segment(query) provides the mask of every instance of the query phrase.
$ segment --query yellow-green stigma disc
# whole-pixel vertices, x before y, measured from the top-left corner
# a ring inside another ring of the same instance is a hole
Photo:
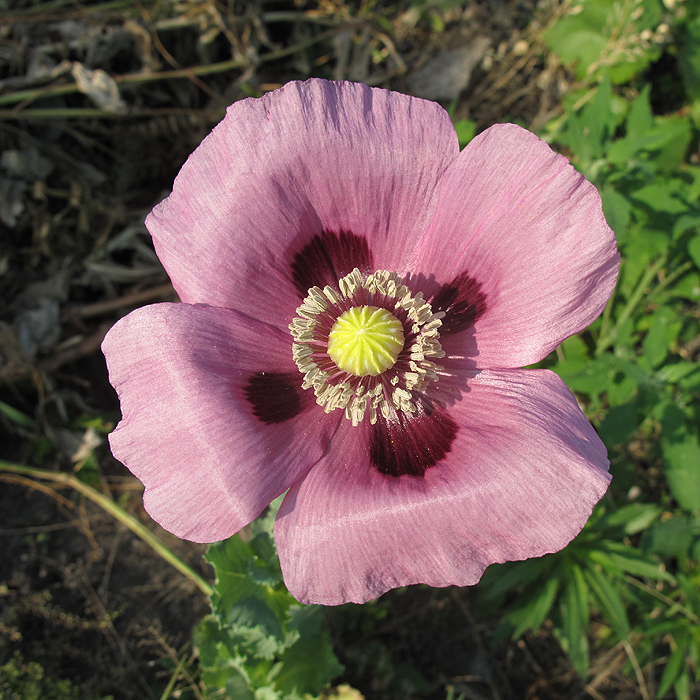
[[[357,376],[376,376],[391,368],[395,363],[404,345],[403,325],[393,314],[382,308],[371,306],[360,306],[351,308],[338,317],[329,334],[328,353],[337,366],[342,370]]]

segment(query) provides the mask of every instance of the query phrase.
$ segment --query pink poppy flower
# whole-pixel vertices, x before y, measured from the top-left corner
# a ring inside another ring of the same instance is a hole
[[[475,138],[462,152],[448,114],[435,103],[359,84],[311,80],[291,83],[259,99],[238,101],[182,168],[172,192],[146,219],[157,250],[183,303],[141,307],[116,323],[104,342],[111,380],[120,395],[123,417],[110,439],[113,452],[145,485],[144,506],[158,523],[182,538],[204,543],[227,538],[258,516],[272,500],[287,490],[274,531],[286,585],[299,601],[329,604],[367,601],[394,587],[417,583],[437,586],[475,584],[488,564],[537,556],[562,549],[580,530],[609,483],[607,453],[564,383],[550,371],[518,369],[542,359],[567,337],[585,328],[600,314],[614,287],[620,258],[595,188],[536,136],[513,124],[496,125]]]

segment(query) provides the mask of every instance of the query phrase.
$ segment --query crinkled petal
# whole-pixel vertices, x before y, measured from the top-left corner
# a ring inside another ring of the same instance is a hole
[[[581,529],[609,483],[608,464],[605,449],[561,379],[546,370],[507,370],[478,372],[468,380],[468,389],[449,411],[459,429],[445,456],[421,477],[390,477],[370,465],[372,428],[342,424],[327,455],[287,494],[278,514],[275,534],[286,585],[299,601],[327,604],[367,601],[394,587],[417,583],[439,586],[475,584],[489,564],[541,555],[562,549]]]
[[[144,505],[153,518],[168,530],[185,539],[206,543],[226,538],[254,519],[268,504],[304,474],[323,454],[340,417],[324,415],[300,387],[300,374],[291,359],[290,337],[271,327],[233,311],[183,304],[158,304],[136,310],[118,322],[108,333],[103,345],[111,380],[120,397],[123,418],[110,437],[112,451],[145,485]]]
[[[467,276],[479,296],[480,312],[472,328],[478,354],[475,359],[478,367],[518,367],[540,361],[565,338],[587,327],[601,312],[614,288],[620,261],[614,236],[602,213],[601,200],[594,186],[584,179],[563,156],[554,153],[545,142],[516,125],[504,124],[491,127],[471,142],[448,169],[442,180],[438,210],[412,266],[418,271],[433,271],[440,281],[448,284]]]
[[[317,235],[348,233],[367,242],[378,266],[394,270],[404,266],[434,213],[440,176],[458,152],[457,136],[445,111],[435,103],[355,83],[336,83],[316,79],[291,83],[259,99],[246,99],[231,105],[226,116],[187,161],[176,180],[173,193],[152,211],[146,223],[154,238],[157,251],[183,301],[244,310],[254,302],[257,318],[285,329],[299,301],[292,270],[295,259]]]

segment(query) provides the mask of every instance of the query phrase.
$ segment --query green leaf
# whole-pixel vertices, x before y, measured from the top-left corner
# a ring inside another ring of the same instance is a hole
[[[635,145],[633,153],[642,150],[645,146],[645,139],[647,134],[653,126],[654,122],[651,107],[650,94],[651,96],[651,84],[646,84],[642,89],[636,99],[632,103],[626,121],[626,138]]]
[[[611,530],[613,531],[620,530],[621,534],[630,535],[636,534],[647,529],[659,516],[663,510],[657,505],[649,503],[632,503],[621,507],[604,517],[596,527],[596,530],[604,531]]]
[[[605,185],[600,192],[602,200],[604,213],[608,223],[615,233],[617,240],[620,245],[624,242],[626,230],[629,224],[631,217],[632,206],[628,198],[623,195],[609,185]]]
[[[674,310],[666,306],[662,306],[653,315],[651,325],[643,343],[643,349],[651,367],[655,368],[662,364],[668,354],[670,347],[676,340],[682,327],[682,321]]]
[[[645,150],[654,154],[654,167],[666,171],[678,168],[684,162],[686,153],[692,136],[692,129],[687,119],[672,116],[670,117],[657,117],[651,130],[645,135],[646,141]]]
[[[698,365],[688,362],[681,361],[670,364],[666,364],[659,369],[656,376],[663,381],[673,384],[699,370]]]
[[[632,434],[641,423],[643,419],[640,415],[636,399],[628,403],[610,408],[607,412],[597,431],[599,436],[609,450],[617,445],[621,444],[628,436]]]
[[[478,584],[478,599],[480,609],[492,610],[501,605],[505,596],[509,591],[522,588],[539,579],[544,579],[553,563],[553,557],[545,556],[518,562],[509,562],[502,564],[496,564],[489,566]]]
[[[570,137],[574,139],[571,144],[575,154],[580,160],[585,175],[594,161],[603,157],[606,147],[614,132],[617,118],[612,109],[612,90],[609,80],[605,79],[600,84],[593,99],[578,113],[570,115],[567,129]]]
[[[626,639],[630,629],[625,607],[619,594],[610,580],[600,571],[592,567],[587,567],[584,571],[584,575],[591,591],[601,611],[609,621],[619,638]]]
[[[687,558],[694,538],[693,526],[687,517],[677,516],[657,523],[646,532],[642,541],[642,548],[649,553],[662,555],[666,558],[671,557]]]
[[[228,692],[226,696],[243,700],[254,700],[249,678],[241,663],[242,659],[229,645],[228,635],[222,630],[218,619],[213,615],[207,615],[193,633],[193,641],[197,649],[202,669],[202,679],[206,687],[215,692],[225,688]]]
[[[460,151],[474,138],[476,131],[476,122],[465,119],[457,121],[454,125],[458,138]]]
[[[548,47],[561,58],[564,63],[577,63],[577,75],[579,79],[584,77],[588,68],[601,56],[608,42],[603,30],[607,23],[608,13],[613,8],[605,7],[607,3],[600,0],[595,0],[587,3],[572,3],[569,13],[565,15],[548,30],[544,33],[543,38]]]
[[[677,700],[690,700],[690,677],[688,671],[684,670],[679,676],[674,683],[674,690]]]
[[[642,51],[642,46],[627,39],[646,28],[655,28],[660,23],[660,8],[657,0],[643,0],[633,3],[616,0],[584,0],[571,4],[562,18],[543,34],[544,41],[553,52],[559,55],[563,62],[576,64],[577,77],[581,79],[604,75],[609,77],[617,84],[625,83],[637,74],[659,55],[659,48],[652,45]]]
[[[680,41],[680,49],[676,54],[685,90],[690,102],[700,100],[700,16],[696,16],[693,20],[686,23]]]
[[[669,404],[664,409],[662,421],[662,452],[664,460],[664,472],[673,496],[681,507],[691,511],[700,509],[700,445],[697,435],[689,429],[683,411],[673,404]]]
[[[208,547],[205,557],[208,562],[214,566],[217,576],[223,572],[243,574],[247,573],[247,563],[254,555],[249,544],[241,539],[238,535],[234,536],[224,541],[212,544]]]
[[[699,612],[700,612],[700,591],[697,580],[693,580],[681,572],[677,573],[677,579],[679,587],[684,593],[687,599],[687,605]],[[697,633],[700,631],[695,625],[692,629]]]
[[[688,241],[687,249],[690,256],[693,261],[698,268],[700,268],[700,233],[698,233]]]
[[[284,587],[271,530],[279,500],[265,514],[247,528],[248,542],[237,536],[210,546],[205,557],[214,566],[216,575],[214,593],[211,598],[212,614],[204,619],[194,634],[195,644],[198,648],[203,680],[212,697],[218,696],[246,700],[302,700],[302,694],[318,695],[334,676],[343,670],[333,652],[320,610],[312,606],[300,606]]]
[[[587,364],[582,370],[560,363],[553,368],[572,390],[592,396],[597,395],[605,390],[607,386],[613,379],[617,371],[614,358],[611,354],[607,353],[599,356]]]
[[[675,284],[672,290],[674,296],[692,301],[696,301],[700,300],[700,274],[693,272],[685,274],[680,281]]]
[[[590,557],[606,568],[617,569],[638,576],[660,580],[674,581],[673,577],[666,571],[662,569],[644,553],[637,549],[623,543],[610,540],[604,540],[599,543],[598,549],[590,552]]]
[[[275,655],[284,651],[286,644],[280,622],[273,610],[257,597],[249,597],[238,602],[227,611],[225,621],[229,627],[229,633],[233,644],[242,648],[244,652],[263,659],[272,660]]]
[[[663,697],[671,688],[680,674],[685,661],[687,640],[686,635],[681,635],[676,639],[674,639],[675,644],[675,648],[671,654],[662,674],[657,693],[657,697]]]
[[[0,401],[0,412],[15,423],[25,428],[31,429],[36,426],[35,421],[31,418],[17,409],[4,402]]]
[[[645,204],[655,212],[663,212],[676,215],[687,212],[689,208],[688,204],[681,195],[677,181],[660,179],[652,184],[639,188],[632,193],[632,198],[638,202]]]
[[[275,685],[284,693],[316,693],[342,672],[344,667],[339,663],[333,651],[323,617],[321,609],[315,606],[305,606],[290,610],[289,626],[299,631],[299,640],[286,650],[282,656],[282,669],[275,679]]]
[[[560,602],[560,607],[562,619],[562,628],[560,632],[562,645],[567,652],[575,668],[581,677],[585,677],[588,671],[589,659],[588,637],[587,637],[589,620],[588,589],[582,570],[578,565],[574,564],[565,568],[566,576],[566,581]]]
[[[560,578],[551,575],[538,586],[529,589],[519,597],[517,603],[506,612],[505,619],[513,626],[512,639],[520,638],[527,630],[537,631],[543,623],[553,606],[560,583]]]

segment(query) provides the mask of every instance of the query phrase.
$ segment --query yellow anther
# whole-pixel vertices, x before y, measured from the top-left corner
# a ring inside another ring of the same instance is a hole
[[[404,345],[403,324],[395,316],[385,309],[372,306],[358,306],[350,309],[338,317],[330,332],[328,342],[328,354],[340,369],[356,376],[376,376],[393,367]]]

